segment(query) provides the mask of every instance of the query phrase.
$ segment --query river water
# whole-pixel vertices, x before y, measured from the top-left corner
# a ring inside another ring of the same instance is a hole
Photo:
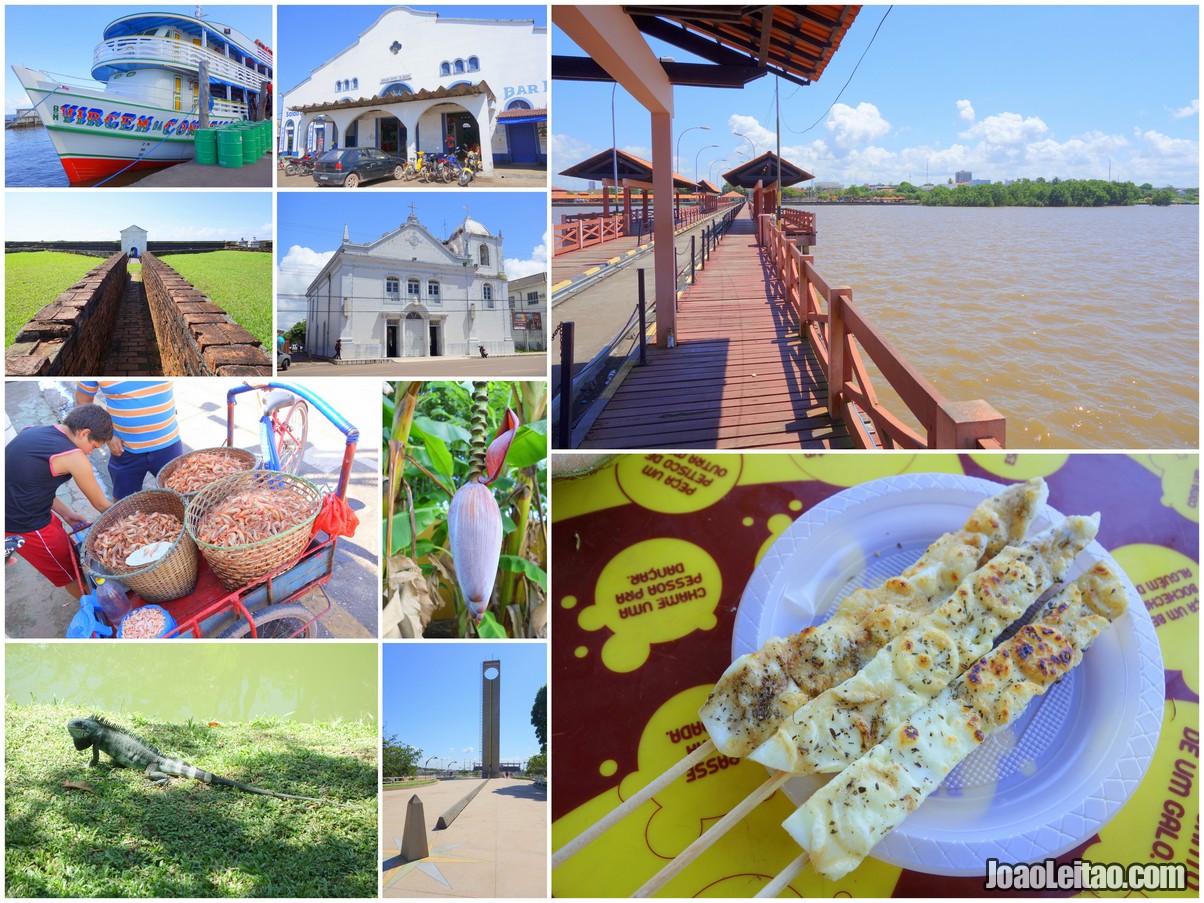
[[[5,131],[5,186],[10,187],[70,187],[71,185],[45,128],[26,128]],[[132,185],[148,174],[144,170],[126,172],[106,180],[94,180],[78,183],[74,187],[92,187],[103,181],[106,187],[120,187]]]
[[[850,285],[855,305],[904,357],[950,400],[984,399],[1007,417],[1007,445],[1014,448],[1196,448],[1199,434],[1199,207],[1001,208],[874,207],[833,205],[804,207],[817,213],[818,244],[813,249],[817,270],[830,285]],[[875,383],[882,401],[911,421],[887,385]],[[553,206],[553,223],[566,213],[592,212],[600,207]]]
[[[817,268],[829,285],[851,285],[854,304],[917,369],[951,400],[985,399],[1008,418],[1008,447],[1143,449],[1197,447],[1199,431],[1199,207],[1056,208],[958,208],[833,206],[805,208],[816,211],[818,238],[814,253]]]

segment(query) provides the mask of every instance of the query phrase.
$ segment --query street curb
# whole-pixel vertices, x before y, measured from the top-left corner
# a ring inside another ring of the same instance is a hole
[[[488,779],[486,779],[459,801],[452,806],[441,815],[436,824],[436,830],[446,829],[472,800],[488,783]]]

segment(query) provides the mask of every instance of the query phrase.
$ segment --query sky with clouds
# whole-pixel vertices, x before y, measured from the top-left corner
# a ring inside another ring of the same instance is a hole
[[[345,224],[352,242],[371,242],[399,227],[411,213],[409,204],[413,203],[415,216],[438,240],[445,240],[467,215],[502,237],[506,276],[511,279],[548,271],[549,250],[546,194],[542,192],[489,192],[451,188],[445,191],[401,192],[280,192],[278,200],[279,239],[276,243],[277,283],[277,327],[287,329],[305,317],[305,291],[341,243]]]
[[[5,197],[5,241],[74,241],[119,240],[121,230],[130,225],[137,225],[147,230],[151,240],[176,241],[237,240],[241,238],[271,239],[273,235],[272,197],[266,192],[173,192],[169,191],[68,189],[52,191],[7,191]]]
[[[387,643],[384,647],[382,674],[382,709],[384,733],[422,750],[424,763],[431,757],[459,762],[480,755],[480,727],[482,663],[493,660],[500,660],[500,754],[503,761],[523,761],[540,752],[530,715],[539,689],[547,684],[546,644],[509,641],[501,645],[484,642]]]
[[[1102,178],[1184,187],[1199,185],[1199,12],[1197,6],[894,6],[863,6],[825,73],[810,87],[781,81],[776,104],[773,77],[757,79],[741,90],[679,87],[675,90],[674,143],[678,171],[691,178],[717,177],[755,154],[776,149],[775,117],[780,106],[782,156],[824,181],[851,184],[907,181],[944,183],[960,169],[992,181],[1020,178]],[[580,189],[585,183],[554,174],[612,144],[612,85],[554,81],[550,168],[555,186]],[[650,157],[649,116],[621,87],[613,99],[616,145],[645,158]],[[553,54],[582,55],[564,33],[552,27]],[[656,55],[691,60],[682,50],[652,41]]]

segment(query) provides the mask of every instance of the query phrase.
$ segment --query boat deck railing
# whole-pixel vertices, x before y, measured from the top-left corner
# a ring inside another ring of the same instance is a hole
[[[271,76],[236,62],[212,50],[178,39],[154,36],[131,36],[104,41],[95,48],[93,56],[93,73],[99,66],[118,66],[167,64],[175,68],[184,68],[194,73],[202,60],[207,63],[210,77],[234,84],[239,87],[258,93],[264,80],[270,80]]]
[[[895,349],[853,304],[851,287],[829,285],[815,269],[813,256],[803,253],[776,224],[772,215],[761,215],[757,224],[757,240],[781,281],[784,301],[794,309],[800,328],[815,353],[827,380],[829,411],[843,419],[855,443],[862,448],[924,448],[1003,449],[1005,437],[1005,418],[983,400],[960,402],[948,400]],[[868,357],[927,435],[922,435],[887,410],[877,397],[864,357]]]

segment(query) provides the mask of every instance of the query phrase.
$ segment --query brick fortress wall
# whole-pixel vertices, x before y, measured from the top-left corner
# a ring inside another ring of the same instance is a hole
[[[176,376],[271,376],[272,366],[268,352],[255,337],[233,321],[228,314],[169,266],[149,252],[141,257],[143,279],[165,375]]]
[[[53,302],[40,310],[19,332],[13,344],[6,352],[6,376],[39,376],[101,374],[110,336],[127,280],[127,255],[119,253],[113,255],[55,298]]]

